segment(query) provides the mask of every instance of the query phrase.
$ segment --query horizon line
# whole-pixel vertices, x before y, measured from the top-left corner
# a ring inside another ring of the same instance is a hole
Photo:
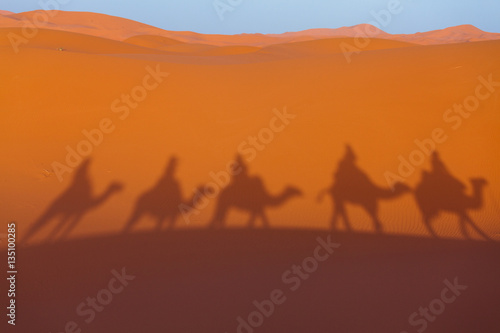
[[[129,18],[106,13],[89,11],[56,10],[34,9],[34,10],[19,12],[15,12],[4,10],[0,8],[0,12],[7,12],[12,14],[0,14],[0,16],[6,16],[24,14],[35,12],[53,12],[51,11],[69,13],[86,13],[106,16],[118,18],[131,21],[153,27],[164,31],[177,32],[189,32],[204,35],[219,35],[226,36],[249,35],[281,35],[289,33],[295,33],[314,30],[330,30],[332,31],[344,28],[355,28],[361,26],[370,26],[379,30],[383,33],[395,36],[396,35],[411,35],[425,33],[459,27],[465,26],[466,27],[472,27],[484,33],[493,34],[500,34],[500,32],[485,31],[473,24],[468,23],[464,23],[456,25],[448,26],[441,28],[423,31],[419,31],[411,33],[390,33],[377,26],[370,23],[362,23],[346,26],[340,26],[335,28],[325,27],[315,27],[298,30],[293,30],[276,33],[247,32],[243,32],[231,34],[217,33],[209,33],[190,30],[172,30]]]

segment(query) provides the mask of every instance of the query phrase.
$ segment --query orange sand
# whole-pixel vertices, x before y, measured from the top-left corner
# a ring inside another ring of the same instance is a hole
[[[296,116],[249,164],[249,173],[261,176],[270,193],[276,194],[289,183],[301,188],[305,195],[268,212],[272,227],[327,228],[332,210],[330,201],[316,202],[315,197],[321,189],[331,184],[333,173],[349,142],[358,157],[357,163],[377,185],[387,187],[384,172],[397,172],[399,154],[407,158],[417,147],[413,140],[430,138],[434,128],[442,128],[449,138],[437,147],[444,162],[452,173],[470,188],[468,177],[485,177],[489,183],[484,191],[484,208],[470,212],[476,224],[491,236],[500,234],[500,175],[498,171],[500,140],[499,88],[455,130],[442,118],[445,111],[474,93],[480,75],[500,81],[500,41],[458,42],[497,38],[498,34],[484,36],[469,25],[411,36],[378,36],[347,62],[339,47],[343,43],[356,45],[352,35],[337,39],[319,32],[307,42],[301,34],[220,36],[166,31],[128,20],[91,13],[57,12],[52,19],[50,29],[40,29],[36,36],[14,53],[7,38],[9,33],[21,34],[22,17],[31,17],[33,12],[0,17],[0,66],[1,78],[0,149],[3,162],[0,166],[0,221],[16,220],[23,232],[69,184],[73,175],[66,173],[60,183],[53,171],[53,161],[64,163],[68,145],[74,149],[85,137],[81,131],[97,128],[102,118],[109,118],[115,127],[92,152],[90,175],[96,196],[114,179],[125,183],[124,190],[84,216],[72,235],[116,232],[122,228],[138,196],[153,185],[160,177],[171,154],[179,157],[178,176],[186,199],[197,185],[211,181],[210,172],[223,171],[242,143],[270,125],[274,109],[285,110]],[[397,199],[380,203],[380,219],[387,233],[428,235],[412,194],[406,194]],[[148,66],[170,74],[123,120],[112,109],[112,103],[144,81]],[[432,223],[440,236],[461,237],[456,215],[444,214]],[[348,205],[348,213],[356,231],[373,231],[372,221],[360,207]],[[214,199],[188,224],[178,219],[178,228],[204,228],[214,212]],[[411,188],[419,182],[421,170],[431,167],[427,158],[406,181]],[[228,217],[228,226],[243,226],[247,216],[233,210]],[[152,229],[154,220],[145,218],[140,223],[141,228]],[[437,39],[442,45],[415,45],[434,44]]]

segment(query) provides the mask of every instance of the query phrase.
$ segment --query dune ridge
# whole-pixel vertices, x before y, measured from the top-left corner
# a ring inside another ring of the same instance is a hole
[[[180,56],[217,57],[221,59],[231,57],[239,56],[237,61],[242,62],[269,61],[301,57],[309,57],[331,55],[341,53],[343,45],[356,45],[356,38],[329,38],[277,44],[262,47],[243,45],[218,46],[211,44],[189,43],[157,35],[140,35],[128,38],[122,41],[80,33],[53,29],[38,29],[35,37],[22,40],[16,45],[16,49],[44,49],[48,50],[109,55],[147,55]],[[370,43],[360,51],[366,51],[415,46],[411,43],[381,39],[372,39]],[[15,28],[0,28],[0,47],[11,48],[12,36],[23,36],[23,31],[21,27]]]
[[[169,31],[131,20],[103,14],[84,12],[54,11],[38,11],[19,13],[4,12],[0,17],[0,27],[22,27],[26,20],[33,21],[33,16],[40,13],[48,18],[48,22],[40,24],[39,28],[46,28],[85,34],[122,41],[135,36],[148,35],[164,37],[186,43],[205,44],[220,46],[240,45],[261,47],[269,45],[337,37],[343,38],[348,37],[367,37],[394,40],[425,45],[469,42],[500,39],[500,33],[493,33],[485,32],[471,25],[463,25],[432,31],[413,34],[389,34],[369,24],[360,24],[349,27],[342,27],[334,29],[311,29],[295,32],[287,32],[280,34],[268,34],[250,33],[233,35],[205,34],[184,31]]]

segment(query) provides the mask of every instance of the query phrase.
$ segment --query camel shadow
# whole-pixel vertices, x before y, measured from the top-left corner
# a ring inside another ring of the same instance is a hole
[[[343,219],[346,231],[352,231],[350,220],[346,212],[346,204],[348,203],[360,206],[366,211],[373,221],[374,226],[376,233],[382,233],[383,228],[378,216],[378,205],[380,200],[397,198],[407,192],[410,192],[410,188],[404,184],[400,183],[396,183],[393,189],[380,187],[372,182],[366,173],[356,165],[356,155],[350,146],[346,144],[346,152],[333,175],[333,184],[318,193],[317,201],[320,202],[325,194],[329,195],[333,202],[333,214],[331,220],[331,229],[336,231],[339,218]]]
[[[47,225],[54,219],[60,217],[59,221],[47,237],[47,241],[53,241],[62,230],[62,232],[58,239],[65,239],[77,225],[85,214],[100,206],[114,194],[122,190],[124,186],[118,182],[112,182],[103,193],[97,196],[93,195],[92,184],[89,174],[89,167],[91,163],[91,159],[87,159],[81,163],[76,171],[71,184],[63,193],[59,195],[38,219],[31,225],[26,234],[22,238],[21,243],[23,244],[38,233],[43,227]]]
[[[468,210],[478,210],[482,208],[483,204],[483,189],[487,185],[487,181],[483,178],[471,178],[470,181],[472,189],[472,195],[465,194],[466,185],[452,175],[442,161],[438,153],[434,152],[431,157],[431,163],[432,167],[431,171],[423,171],[420,182],[417,185],[414,192],[415,198],[422,215],[424,224],[431,235],[437,238],[437,236],[431,224],[432,220],[438,216],[440,212],[449,212],[458,216],[460,228],[464,238],[471,239],[467,228],[467,224],[485,239],[491,240],[474,222],[467,213]]]
[[[246,226],[254,229],[256,220],[260,217],[264,228],[269,228],[270,224],[264,209],[271,207],[279,207],[293,197],[297,197],[302,195],[302,191],[296,187],[288,186],[279,194],[275,195],[269,193],[265,186],[261,177],[248,175],[247,167],[239,154],[235,162],[239,168],[239,172],[234,174],[229,184],[220,191],[218,198],[214,215],[209,225],[210,228],[221,228],[225,226],[226,218],[227,214],[230,209],[237,209],[243,211],[248,212],[250,216]]]
[[[194,201],[194,197],[189,200],[184,200],[182,194],[180,183],[175,177],[175,173],[177,169],[178,161],[177,157],[171,156],[164,173],[154,186],[140,195],[135,204],[134,210],[127,221],[122,233],[130,232],[134,225],[137,224],[144,215],[149,215],[156,219],[156,230],[161,231],[163,228],[164,221],[168,220],[168,228],[171,229],[175,226],[176,221],[181,212],[179,208],[182,204],[186,207],[192,207],[188,204]]]

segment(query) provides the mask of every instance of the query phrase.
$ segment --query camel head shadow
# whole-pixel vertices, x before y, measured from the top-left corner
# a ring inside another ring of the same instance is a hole
[[[283,191],[284,196],[289,197],[300,197],[304,195],[303,191],[297,187],[296,187],[292,185],[287,185]]]

